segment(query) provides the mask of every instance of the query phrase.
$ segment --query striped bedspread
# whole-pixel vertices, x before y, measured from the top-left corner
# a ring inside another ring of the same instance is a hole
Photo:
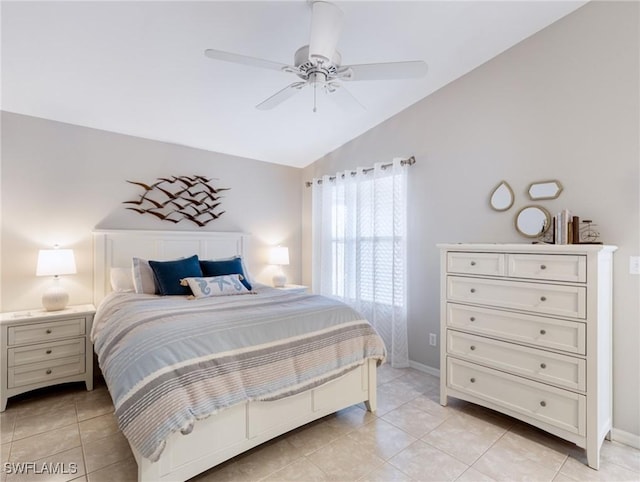
[[[145,457],[153,461],[160,457],[168,436],[178,430],[185,434],[190,432],[195,422],[236,404],[251,400],[273,400],[298,393],[338,377],[371,358],[382,361],[385,356],[384,344],[373,328],[356,312],[340,302],[316,295],[296,294],[260,286],[255,294],[188,300],[184,297],[162,297],[125,293],[111,293],[101,304],[96,314],[92,335],[101,368],[114,403],[119,426],[132,445]]]

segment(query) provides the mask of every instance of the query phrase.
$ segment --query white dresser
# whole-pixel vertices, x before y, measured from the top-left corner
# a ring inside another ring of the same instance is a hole
[[[438,244],[441,251],[441,404],[446,406],[449,395],[479,404],[522,420],[585,448],[589,466],[598,469],[600,447],[605,437],[609,437],[612,424],[611,332],[612,328],[612,254],[617,248],[613,246],[591,245],[493,244]]]
[[[0,314],[0,340],[2,365],[0,371],[0,411],[4,411],[9,397],[34,389],[61,383],[76,381],[84,381],[88,390],[93,390],[93,346],[89,338],[95,309],[93,305],[70,306],[63,310],[50,312],[38,310],[4,313]]]

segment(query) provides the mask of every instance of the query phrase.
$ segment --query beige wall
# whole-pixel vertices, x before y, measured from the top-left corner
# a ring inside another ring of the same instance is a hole
[[[620,247],[615,255],[614,306],[614,426],[637,444],[640,440],[640,310],[638,298],[640,276],[629,274],[629,255],[640,255],[639,86],[639,6],[636,2],[617,3],[591,3],[573,13],[306,168],[303,179],[403,156],[415,155],[418,163],[410,168],[409,205],[409,359],[437,369],[439,348],[427,346],[428,333],[439,333],[439,260],[436,242],[529,242],[517,234],[512,223],[518,209],[529,203],[524,193],[529,182],[556,178],[565,186],[559,200],[538,202],[554,213],[564,208],[597,222],[604,242]],[[488,207],[489,192],[502,179],[508,181],[517,195],[511,210],[499,214]],[[310,284],[310,188],[303,193],[303,281]]]
[[[92,229],[98,228],[161,229],[229,231],[240,231],[252,234],[249,256],[250,271],[261,281],[270,282],[273,268],[266,265],[266,247],[281,244],[290,248],[291,266],[285,267],[290,282],[300,282],[300,200],[302,186],[300,169],[282,166],[154,141],[4,112],[2,116],[1,241],[1,310],[8,311],[41,307],[40,296],[50,279],[34,277],[38,250],[57,243],[75,250],[79,274],[62,278],[70,293],[70,303],[92,302]],[[187,221],[174,225],[124,209],[122,202],[137,197],[140,189],[124,180],[151,182],[161,176],[198,174],[220,179],[214,185],[231,188],[225,195],[222,206],[226,213],[202,229]]]

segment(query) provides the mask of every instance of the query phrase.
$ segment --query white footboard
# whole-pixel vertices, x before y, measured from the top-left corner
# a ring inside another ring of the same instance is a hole
[[[268,402],[249,402],[232,407],[197,423],[190,435],[172,434],[159,461],[154,464],[133,451],[138,464],[138,481],[172,481],[186,480],[243,452],[282,434],[339,410],[364,401],[370,411],[376,411],[376,360],[370,361],[337,379],[310,390],[284,399]]]

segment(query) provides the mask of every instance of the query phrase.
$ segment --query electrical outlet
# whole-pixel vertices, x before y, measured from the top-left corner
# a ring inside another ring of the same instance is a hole
[[[640,256],[630,256],[629,265],[629,273],[632,274],[640,274]]]
[[[430,333],[429,336],[429,342],[430,346],[436,346],[437,344],[437,335],[433,333]]]

